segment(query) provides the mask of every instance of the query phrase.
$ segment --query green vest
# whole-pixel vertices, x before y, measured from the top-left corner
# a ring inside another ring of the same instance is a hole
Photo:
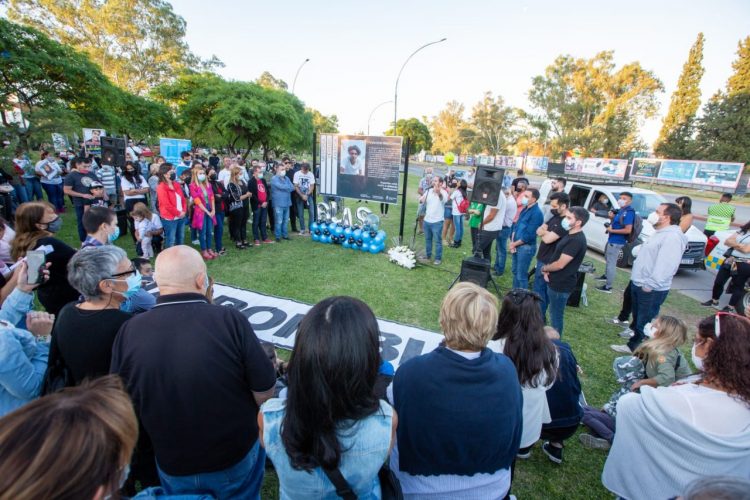
[[[715,231],[720,231],[729,229],[733,217],[735,212],[735,207],[727,203],[712,204],[708,209],[708,215],[705,227],[706,230]]]

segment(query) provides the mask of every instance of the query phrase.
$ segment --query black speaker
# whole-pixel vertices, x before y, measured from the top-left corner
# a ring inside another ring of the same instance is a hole
[[[487,206],[494,206],[498,204],[499,198],[502,191],[502,185],[505,169],[485,166],[478,166],[474,182],[474,186],[472,192],[471,202],[476,202],[481,203]]]
[[[101,137],[101,156],[102,164],[111,165],[124,170],[125,164],[125,152],[126,144],[125,140],[121,138],[105,137]]]
[[[462,262],[459,281],[464,282],[472,282],[485,289],[490,278],[490,261],[479,257],[470,257],[463,260]]]
[[[549,176],[561,176],[565,175],[565,163],[548,163],[547,174]]]

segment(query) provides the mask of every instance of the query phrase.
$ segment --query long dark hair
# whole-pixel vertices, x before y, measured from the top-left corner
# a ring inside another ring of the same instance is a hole
[[[536,293],[523,289],[513,289],[506,294],[503,301],[498,319],[497,331],[493,339],[505,339],[504,352],[512,361],[516,367],[520,384],[524,386],[537,387],[541,373],[545,372],[547,384],[555,379],[557,368],[557,356],[555,346],[547,337],[544,331],[544,325],[539,304],[540,298]]]
[[[140,173],[140,166],[134,162],[130,161],[126,161],[123,176],[133,185],[137,186],[145,182]],[[129,174],[128,169],[129,166],[133,168],[135,174]]]
[[[167,173],[171,171],[175,167],[170,163],[167,162],[160,165],[157,174],[158,179],[159,183],[166,183],[171,185],[171,180],[167,177]]]
[[[691,214],[692,205],[692,201],[690,197],[686,196],[682,196],[675,199],[675,204],[679,205],[682,210],[682,214],[685,215]]]
[[[465,179],[461,179],[459,183],[459,184],[458,188],[462,195],[464,199],[468,199],[467,188],[468,190],[468,184],[466,180]]]
[[[379,330],[376,318],[368,306],[358,299],[340,296],[327,298],[314,306],[300,322],[288,368],[288,394],[281,432],[281,438],[293,467],[309,471],[317,467],[333,469],[338,467],[343,450],[335,432],[342,421],[349,420],[355,422],[375,413],[379,408],[379,401],[374,391],[380,361],[379,350]]]

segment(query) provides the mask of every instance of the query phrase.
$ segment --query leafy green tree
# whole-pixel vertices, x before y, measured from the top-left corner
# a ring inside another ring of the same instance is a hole
[[[186,26],[185,20],[174,12],[170,3],[164,0],[10,0],[8,11],[10,19],[38,29],[59,42],[74,47],[88,55],[116,85],[131,92],[142,95],[157,84],[171,79],[185,69],[211,68],[223,65],[215,56],[205,62],[191,52],[185,40]]]
[[[430,128],[433,141],[433,152],[440,153],[446,153],[450,151],[456,153],[461,153],[463,148],[463,140],[461,134],[461,130],[467,127],[463,117],[465,109],[464,105],[454,100],[447,103],[445,108],[439,112],[437,116],[433,118],[430,124]]]
[[[591,59],[574,58],[568,55],[558,56],[552,65],[547,67],[544,74],[533,78],[529,96],[537,121],[549,130],[552,148],[556,151],[578,148],[585,154],[624,155],[631,144],[637,143],[638,128],[644,119],[654,116],[657,110],[657,93],[663,91],[663,85],[651,72],[643,69],[637,61],[616,69],[612,51],[605,51],[597,54]]]
[[[306,111],[311,114],[311,117],[314,130],[316,134],[327,133],[338,133],[338,119],[336,114],[328,116],[324,115],[318,110],[311,108],[306,108]]]
[[[734,71],[727,84],[727,94],[730,96],[750,92],[750,35],[738,43],[737,58],[732,65]]]
[[[507,151],[513,140],[512,127],[517,119],[516,111],[511,107],[507,106],[500,95],[493,99],[492,92],[487,91],[481,100],[473,108],[470,121],[472,128],[475,132],[475,138],[481,151],[485,151],[491,155],[499,155]]]
[[[705,70],[702,66],[704,38],[703,33],[699,33],[695,42],[691,48],[687,60],[684,65],[676,89],[672,95],[669,109],[666,115],[658,138],[654,146],[655,153],[660,157],[677,158],[689,158],[693,152],[693,136],[695,128],[695,116],[700,106],[701,100],[700,82]]]
[[[257,78],[256,83],[263,87],[268,88],[280,90],[288,90],[288,85],[284,80],[274,77],[270,72],[265,71]]]
[[[429,128],[417,118],[411,118],[407,119],[401,119],[397,121],[396,134],[393,133],[393,127],[384,132],[386,136],[402,136],[405,142],[408,137],[410,143],[409,154],[413,155],[423,150],[428,151],[432,148],[432,137]]]

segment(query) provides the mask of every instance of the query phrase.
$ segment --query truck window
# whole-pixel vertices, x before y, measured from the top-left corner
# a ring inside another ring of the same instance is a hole
[[[595,191],[593,195],[589,206],[589,210],[597,215],[601,216],[606,217],[607,212],[611,209],[611,205],[606,193],[599,191]],[[603,211],[605,215],[600,215]]]
[[[570,190],[569,195],[571,202],[571,207],[584,207],[590,192],[590,188],[577,185],[573,185]]]

